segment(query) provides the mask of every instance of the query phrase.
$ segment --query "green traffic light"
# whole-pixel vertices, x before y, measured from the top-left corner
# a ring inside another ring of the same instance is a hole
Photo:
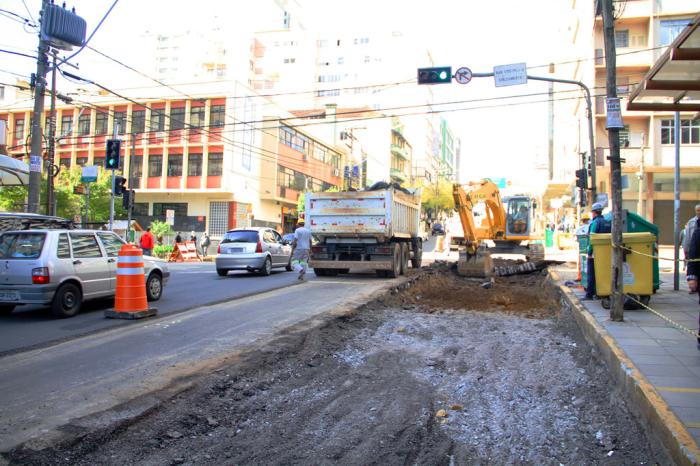
[[[447,77],[447,73],[445,71],[441,71],[443,72],[440,72],[439,76],[440,80],[445,80]]]

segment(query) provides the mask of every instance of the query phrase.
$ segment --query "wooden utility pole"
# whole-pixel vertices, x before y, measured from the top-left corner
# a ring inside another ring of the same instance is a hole
[[[611,297],[610,318],[614,321],[623,321],[623,307],[624,303],[623,286],[623,252],[621,248],[622,242],[622,220],[621,167],[619,133],[619,125],[611,122],[611,103],[617,101],[619,110],[619,100],[617,100],[616,77],[616,53],[613,8],[612,0],[600,0],[602,3],[606,72],[607,114],[608,119],[609,157],[611,180],[611,191],[613,218],[612,223],[612,254],[611,287],[612,293]]]

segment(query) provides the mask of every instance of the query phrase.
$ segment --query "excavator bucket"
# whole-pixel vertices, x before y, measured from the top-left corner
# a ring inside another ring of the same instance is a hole
[[[460,250],[458,264],[458,274],[466,277],[483,278],[487,278],[493,276],[494,272],[494,268],[493,261],[489,252],[480,248],[475,254],[471,254],[464,250]]]

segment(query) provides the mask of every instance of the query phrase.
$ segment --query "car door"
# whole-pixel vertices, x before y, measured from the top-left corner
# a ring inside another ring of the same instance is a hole
[[[280,246],[280,257],[282,265],[288,265],[291,254],[292,249],[290,244],[284,240],[284,239],[277,231],[273,231],[273,235],[274,235],[277,241]],[[288,244],[283,244],[286,242]]]
[[[109,295],[110,291],[110,276],[108,258],[104,256],[98,242],[95,234],[91,232],[71,232],[69,234],[72,252],[73,265],[75,273],[79,278],[82,284],[84,298],[90,298]]]
[[[281,244],[278,242],[273,234],[273,230],[264,230],[262,235],[263,239],[264,247],[271,253],[272,261],[274,266],[279,266],[281,259]]]
[[[118,254],[124,244],[123,240],[113,233],[109,232],[98,232],[97,235],[108,258],[107,261],[109,269],[109,281],[108,288],[112,294],[116,292],[116,277]]]

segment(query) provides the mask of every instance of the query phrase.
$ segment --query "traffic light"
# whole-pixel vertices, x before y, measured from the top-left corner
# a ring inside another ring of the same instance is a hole
[[[135,191],[133,190],[125,190],[122,195],[122,205],[125,210],[129,210],[128,209],[133,206],[135,195]]]
[[[120,162],[120,140],[112,139],[107,140],[105,163],[105,169],[110,169],[114,170],[119,168]]]
[[[114,195],[117,196],[122,195],[122,194],[127,192],[126,184],[127,180],[122,176],[115,176],[114,187]]]
[[[576,186],[581,189],[585,189],[584,190],[588,188],[587,171],[584,167],[575,171],[576,179]]]
[[[432,84],[451,83],[452,75],[451,67],[433,67],[429,68],[418,68],[418,84]]]

